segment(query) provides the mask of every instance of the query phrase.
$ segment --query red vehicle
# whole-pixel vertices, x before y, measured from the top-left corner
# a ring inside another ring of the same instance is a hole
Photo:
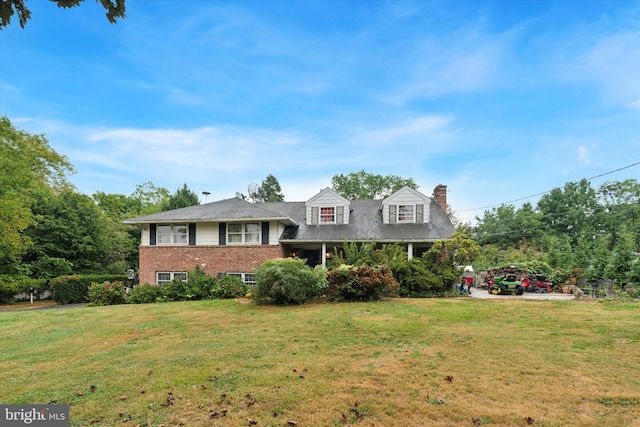
[[[534,274],[525,277],[522,281],[522,285],[526,292],[545,293],[550,293],[551,291],[552,283],[547,281],[545,275],[541,274]]]

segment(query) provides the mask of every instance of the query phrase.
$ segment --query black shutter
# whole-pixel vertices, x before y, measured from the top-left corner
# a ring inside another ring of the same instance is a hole
[[[269,243],[269,222],[262,222],[262,244],[264,245],[268,245]]]
[[[150,245],[156,245],[156,224],[150,224]]]
[[[220,223],[219,226],[219,245],[226,245],[226,223]]]
[[[189,241],[189,245],[195,245],[196,243],[196,224],[194,223],[190,223],[189,226],[189,238],[188,236]]]

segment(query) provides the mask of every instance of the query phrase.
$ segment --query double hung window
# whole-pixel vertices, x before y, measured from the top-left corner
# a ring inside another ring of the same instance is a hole
[[[398,222],[415,222],[415,205],[398,205],[398,219],[397,217]]]
[[[320,223],[336,223],[335,207],[321,207],[320,210]]]
[[[227,226],[227,240],[229,244],[260,244],[260,223],[229,223]]]
[[[157,244],[188,244],[188,228],[187,224],[158,224],[156,234],[157,232]]]
[[[187,283],[187,272],[156,272],[156,284],[161,285],[168,283],[175,279],[180,280]]]

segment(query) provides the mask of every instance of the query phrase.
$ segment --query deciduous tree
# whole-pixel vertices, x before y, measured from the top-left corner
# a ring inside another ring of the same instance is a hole
[[[31,12],[26,5],[28,0],[0,0],[0,29],[9,25],[12,17],[16,13],[21,27],[24,28],[27,22],[31,17]],[[118,18],[125,18],[125,0],[95,0],[99,2],[106,11],[106,16],[110,23],[116,23]],[[65,8],[69,8],[77,6],[84,2],[84,0],[49,0],[56,3],[58,7]]]
[[[396,191],[406,186],[415,189],[419,188],[412,178],[407,179],[394,175],[388,175],[384,176],[376,174],[371,174],[362,170],[358,172],[353,172],[346,175],[341,174],[333,176],[331,188],[339,194],[350,200],[363,200],[378,199],[387,197]]]

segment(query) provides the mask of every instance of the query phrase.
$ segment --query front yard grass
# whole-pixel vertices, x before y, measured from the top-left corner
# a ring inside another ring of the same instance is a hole
[[[0,404],[57,402],[71,405],[71,426],[219,426],[428,426],[520,425],[565,426],[639,425],[640,415],[640,310],[639,304],[610,302],[482,300],[460,298],[452,299],[394,299],[374,303],[316,304],[288,307],[269,307],[224,300],[50,310],[0,311]]]

